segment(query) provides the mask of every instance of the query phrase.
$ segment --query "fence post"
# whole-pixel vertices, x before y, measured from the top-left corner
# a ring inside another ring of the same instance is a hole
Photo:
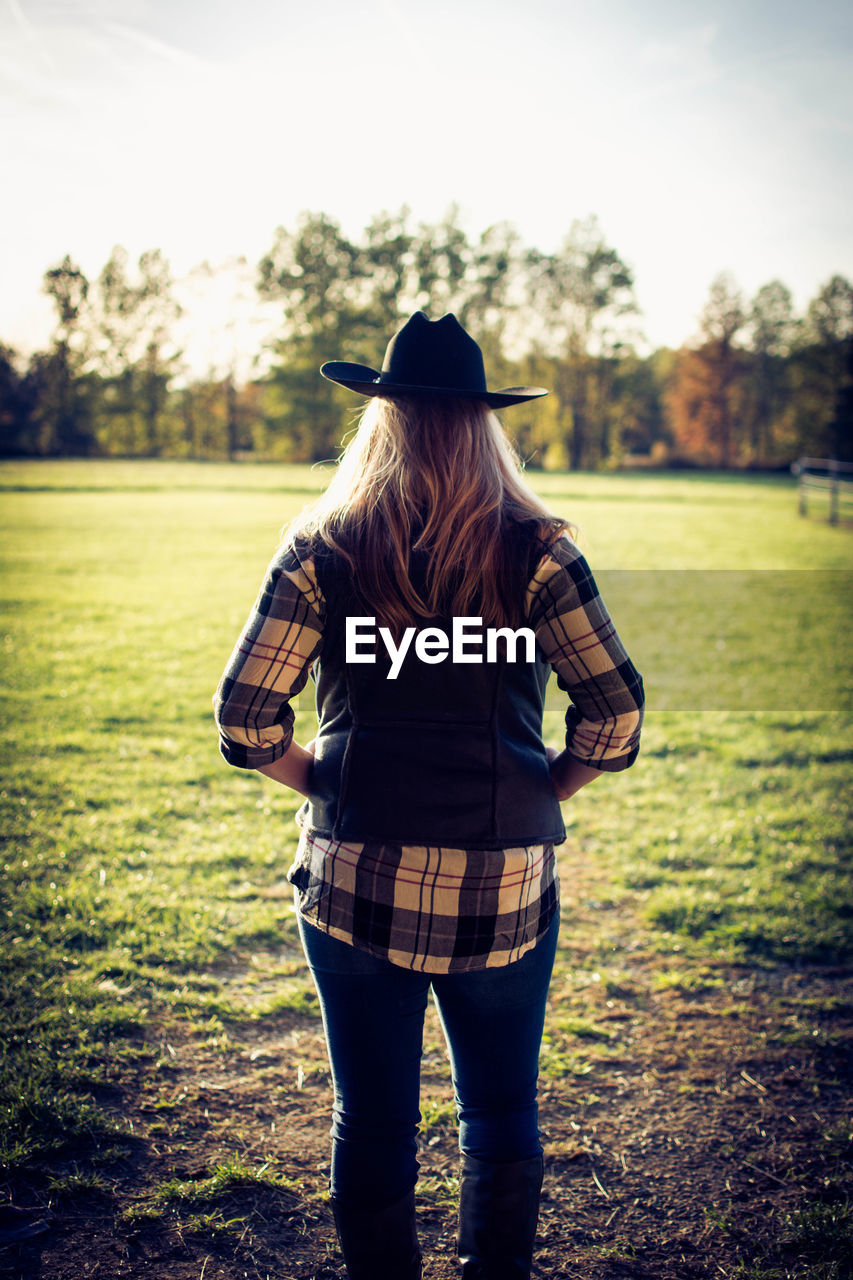
[[[839,469],[837,459],[832,459],[829,466],[830,479],[829,522],[832,525],[837,525],[839,516]]]
[[[798,509],[800,516],[807,516],[807,507],[804,460],[801,458],[791,464],[791,470],[797,479]]]
[[[791,464],[791,471],[797,478],[798,509],[800,516],[806,516],[808,508],[808,490],[813,489],[828,495],[828,520],[831,526],[840,525],[842,500],[853,499],[853,462],[841,462],[838,458],[824,459],[801,457]]]

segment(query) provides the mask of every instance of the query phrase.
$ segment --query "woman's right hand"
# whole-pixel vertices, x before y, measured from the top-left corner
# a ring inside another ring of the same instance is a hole
[[[583,787],[601,776],[601,771],[586,765],[572,756],[565,750],[561,752],[551,747],[546,747],[546,753],[549,763],[552,783],[559,801],[563,802],[575,794]]]

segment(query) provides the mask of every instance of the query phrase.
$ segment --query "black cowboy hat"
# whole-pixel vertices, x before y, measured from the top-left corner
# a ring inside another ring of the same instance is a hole
[[[337,361],[324,363],[320,370],[323,377],[366,396],[380,396],[432,394],[461,397],[484,401],[495,409],[516,404],[548,394],[547,389],[536,387],[511,387],[496,391],[487,391],[482,353],[477,343],[467,333],[453,314],[448,313],[436,321],[430,321],[423,311],[418,311],[395,333],[388,344],[381,371],[356,363]]]

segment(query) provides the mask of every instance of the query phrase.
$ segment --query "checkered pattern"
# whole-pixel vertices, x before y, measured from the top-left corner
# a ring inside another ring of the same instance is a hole
[[[406,967],[439,973],[503,965],[521,957],[547,929],[557,908],[558,892],[553,845],[482,851],[376,843],[338,843],[304,830],[290,875],[300,912],[316,926],[354,945]],[[601,770],[616,771],[630,766],[637,756],[643,704],[642,682],[620,642],[584,557],[566,537],[545,551],[527,588],[526,620],[571,702],[566,717],[567,751],[584,763]],[[215,706],[223,755],[233,765],[250,769],[273,762],[287,750],[293,735],[292,699],[305,685],[311,666],[321,653],[325,608],[310,559],[302,560],[292,546],[278,553],[216,693]]]
[[[600,596],[589,566],[575,545],[565,538],[554,544],[539,563],[527,591],[527,621],[534,631],[543,655],[556,671],[559,686],[572,700],[566,716],[566,748],[577,760],[602,771],[620,771],[633,763],[638,752],[644,697],[641,677],[629,659]]]
[[[248,621],[234,649],[214,699],[214,711],[220,731],[220,749],[228,763],[241,768],[257,768],[274,762],[285,753],[292,739],[294,715],[290,701],[303,689],[321,646],[323,602],[313,577],[313,565],[302,566],[292,551],[274,558]]]
[[[295,886],[300,913],[318,928],[398,965],[429,973],[444,973],[498,966],[514,961],[531,949],[548,927],[559,904],[554,849],[552,844],[493,851],[482,851],[376,843],[358,844],[338,843],[313,833],[303,833],[289,878]]]

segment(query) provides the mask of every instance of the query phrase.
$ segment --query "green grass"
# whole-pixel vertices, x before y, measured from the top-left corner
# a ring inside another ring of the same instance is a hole
[[[202,1028],[287,1007],[315,1018],[316,1005],[301,963],[286,874],[295,844],[295,798],[255,774],[228,770],[218,755],[210,709],[212,694],[283,526],[325,482],[322,469],[117,461],[0,464],[4,731],[1,800],[4,835],[0,999],[0,1154],[9,1168],[52,1155],[83,1140],[116,1141],[96,1099],[125,1059],[140,1051],[136,1032],[165,1012]],[[611,907],[629,903],[644,947],[661,954],[659,984],[695,986],[711,961],[737,959],[763,964],[848,959],[853,953],[849,835],[850,695],[844,646],[850,630],[851,531],[797,517],[794,485],[783,477],[549,475],[530,477],[554,508],[578,522],[593,569],[612,582],[615,619],[649,678],[650,708],[644,753],[628,776],[608,775],[566,808],[570,843],[595,861]],[[773,583],[776,614],[788,607],[777,586],[816,584],[807,609],[791,601],[808,633],[808,661],[785,667],[793,651],[778,632],[770,650],[761,616],[748,613],[723,637],[718,602],[713,646],[701,650],[701,694],[683,655],[706,640],[702,593],[678,604],[667,581],[677,569],[694,585],[719,569]],[[621,942],[602,921],[593,937],[572,915],[571,885],[564,885],[566,946],[578,945],[618,989]],[[579,1053],[556,1038],[545,1065],[553,1075],[584,1074],[588,1053],[607,1050],[597,1028],[580,1014],[563,1029]],[[268,954],[275,985],[248,963],[240,983],[224,983],[224,956]],[[560,744],[562,711],[554,705],[547,713],[548,740]],[[655,597],[636,592],[639,571],[655,570]],[[305,698],[298,709],[298,734],[311,736],[312,711]]]
[[[258,1211],[258,1197],[269,1201],[268,1207],[277,1217],[287,1212],[304,1198],[300,1181],[271,1172],[267,1164],[254,1168],[236,1155],[212,1166],[206,1175],[195,1178],[168,1177],[157,1184],[146,1198],[134,1201],[121,1214],[124,1225],[131,1226],[160,1221],[168,1214],[180,1220],[180,1231],[214,1237],[224,1235],[244,1226],[248,1216]]]
[[[190,1205],[195,1208],[206,1207],[232,1191],[248,1188],[257,1189],[271,1189],[293,1191],[300,1189],[299,1181],[270,1172],[265,1164],[256,1169],[251,1167],[238,1155],[214,1165],[205,1177],[194,1179],[171,1178],[159,1184],[155,1190],[154,1199],[158,1203]]]
[[[846,1199],[814,1202],[801,1209],[786,1214],[780,1223],[777,1239],[773,1246],[762,1250],[763,1256],[760,1261],[742,1262],[732,1274],[735,1280],[821,1280],[850,1280],[853,1275],[853,1205]]]

